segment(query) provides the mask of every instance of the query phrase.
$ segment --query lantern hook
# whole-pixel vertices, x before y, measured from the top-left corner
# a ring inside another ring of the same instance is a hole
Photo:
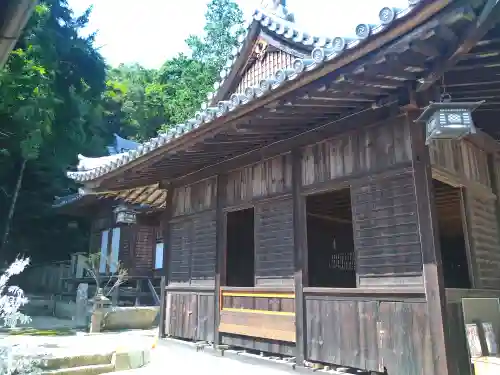
[[[441,86],[442,88],[442,92],[440,96],[440,102],[447,103],[451,102],[452,100],[451,94],[449,94],[446,90],[445,80],[443,75],[441,80],[442,82]]]

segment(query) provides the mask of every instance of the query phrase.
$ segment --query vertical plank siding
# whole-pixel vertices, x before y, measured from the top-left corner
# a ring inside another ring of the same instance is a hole
[[[490,175],[488,165],[488,156],[487,152],[471,142],[464,139],[462,140],[432,140],[429,146],[429,153],[433,170],[433,175],[446,182],[452,177],[451,184],[462,183],[472,185],[478,184],[487,189],[491,188]]]
[[[294,267],[293,228],[293,204],[291,196],[290,198],[280,199],[258,204],[255,209],[255,285],[293,285]]]
[[[484,197],[470,190],[467,195],[466,205],[468,216],[469,232],[471,239],[473,257],[478,275],[475,275],[476,286],[479,288],[490,289],[500,289],[500,246],[496,207],[494,198]]]
[[[282,193],[290,192],[291,188],[291,154],[284,154],[244,168],[233,171],[228,174],[228,178],[226,190],[226,205],[231,206],[250,201],[257,198],[261,198],[276,195]]]
[[[191,279],[195,282],[209,281],[210,284],[213,284],[215,276],[216,248],[216,214],[214,210],[194,216],[193,220],[194,228],[194,238],[193,242]]]
[[[170,274],[168,279],[170,284],[183,284],[190,285],[191,263],[190,265],[191,257],[191,246],[192,234],[193,229],[191,220],[187,219],[186,220],[178,221],[171,223],[171,233],[170,237],[171,241],[170,246],[170,266],[169,270]]]
[[[173,198],[174,210],[173,215],[174,217],[178,216],[194,214],[194,213],[215,208],[216,196],[216,182],[215,178],[205,179],[191,185],[175,188]]]
[[[165,333],[169,336],[197,341],[202,341],[213,342],[214,338],[214,316],[215,312],[214,299],[214,294],[206,292],[168,292],[166,296],[167,300],[166,304],[167,310],[165,325]]]
[[[430,354],[432,350],[430,335],[426,313],[426,304],[422,302],[404,302],[353,300],[341,300],[328,296],[310,296],[306,296],[307,332],[308,341],[307,352],[308,360],[383,372],[385,366],[388,374],[420,375],[433,373],[432,358]]]
[[[478,183],[486,187],[491,187],[490,177],[488,167],[487,152],[481,149],[477,146],[465,140],[460,143],[464,177],[469,181]]]
[[[214,283],[215,277],[216,244],[215,219],[215,210],[211,210],[175,220],[171,224],[171,233],[170,256],[171,258],[169,284],[201,285],[210,285]]]
[[[412,286],[409,280],[413,278],[414,282],[422,283],[422,258],[420,246],[416,201],[413,183],[413,175],[411,171],[399,171],[392,176],[352,186],[351,195],[357,272],[360,287],[373,285],[384,286],[394,285],[405,286]]]
[[[407,125],[398,120],[390,120],[389,122],[365,128],[356,133],[347,133],[337,138],[331,139],[306,147],[303,152],[302,169],[302,186],[307,186],[332,180],[373,172],[382,171],[386,169],[411,160],[411,146],[409,142],[409,130]]]
[[[435,168],[441,169],[439,171],[450,173],[451,175],[460,176],[462,172],[462,159],[460,141],[443,139],[444,140],[432,140],[428,146],[431,165]]]

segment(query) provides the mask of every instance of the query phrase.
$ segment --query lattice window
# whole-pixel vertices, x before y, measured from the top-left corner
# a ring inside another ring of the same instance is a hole
[[[346,271],[355,271],[355,258],[353,252],[346,252],[344,253],[336,253],[331,255],[330,264],[329,268],[334,269]]]

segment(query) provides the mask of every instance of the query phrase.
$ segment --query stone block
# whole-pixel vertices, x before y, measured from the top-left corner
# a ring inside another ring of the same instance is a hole
[[[107,309],[104,315],[102,323],[102,331],[113,331],[129,329],[152,329],[159,313],[159,307],[153,306],[139,306],[137,307],[115,307]]]

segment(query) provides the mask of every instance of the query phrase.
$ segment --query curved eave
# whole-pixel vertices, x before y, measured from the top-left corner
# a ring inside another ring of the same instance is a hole
[[[391,28],[394,22],[415,14],[415,10],[420,8],[420,4],[427,3],[429,8],[428,18],[449,3],[444,1],[438,6],[433,6],[436,2],[411,0],[408,7],[404,9],[397,9],[385,7],[379,12],[381,23],[376,25],[360,24],[355,29],[356,38],[335,37],[324,47],[315,47],[312,52],[310,58],[296,59],[293,64],[293,69],[280,69],[273,75],[261,81],[258,86],[246,88],[244,95],[234,93],[228,101],[219,101],[216,107],[207,107],[206,102],[194,118],[187,120],[185,124],[180,124],[171,128],[167,132],[144,143],[137,149],[124,154],[117,160],[90,171],[72,172],[67,173],[68,177],[82,183],[99,179],[112,172],[123,168],[132,163],[136,164],[153,152],[160,153],[162,149],[169,149],[182,142],[187,135],[206,132],[208,127],[219,118],[228,116],[232,111],[243,111],[245,107],[255,106],[254,102],[275,92],[290,82],[300,79],[309,72],[323,68],[327,64],[332,64],[351,54],[355,54],[357,50],[373,41],[377,35]],[[364,54],[358,51],[356,59]],[[380,46],[374,46],[375,51]]]
[[[92,205],[101,200],[105,199],[110,201],[123,202],[135,206],[137,210],[152,211],[165,208],[167,191],[159,187],[158,183],[157,184],[131,189],[113,191],[99,192],[81,192],[63,197],[56,198],[52,206],[53,209],[71,211],[81,207]]]
[[[0,3],[0,70],[4,65],[10,52],[13,48],[32,13],[33,10],[38,2],[35,0],[5,0]]]

